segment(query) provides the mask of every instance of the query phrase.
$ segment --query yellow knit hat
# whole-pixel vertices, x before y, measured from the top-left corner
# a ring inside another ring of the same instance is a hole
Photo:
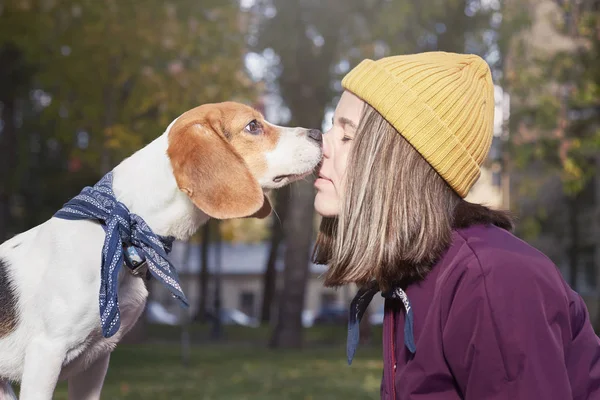
[[[480,167],[489,151],[493,134],[494,106],[494,87],[490,71],[486,62],[480,56],[440,52],[429,52],[417,54],[388,57],[376,61],[365,59],[342,79],[342,86],[375,108],[432,166],[441,176],[461,197],[465,197],[480,175]]]

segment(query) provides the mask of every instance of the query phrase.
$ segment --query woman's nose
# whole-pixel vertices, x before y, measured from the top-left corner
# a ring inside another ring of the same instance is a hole
[[[330,157],[331,145],[330,141],[331,141],[332,134],[323,134],[323,138],[322,151],[323,157],[328,158]]]

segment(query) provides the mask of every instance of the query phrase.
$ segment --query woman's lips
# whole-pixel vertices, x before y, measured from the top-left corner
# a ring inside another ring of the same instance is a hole
[[[315,181],[315,186],[320,186],[328,183],[332,183],[333,182],[329,179],[321,175],[319,175],[317,179]]]

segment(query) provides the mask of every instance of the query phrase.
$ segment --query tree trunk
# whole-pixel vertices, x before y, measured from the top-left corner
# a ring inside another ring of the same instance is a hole
[[[214,315],[213,326],[211,332],[211,339],[216,340],[221,340],[223,336],[222,326],[220,317],[221,313],[222,303],[221,299],[222,293],[222,238],[220,228],[220,221],[216,220],[215,227],[215,251],[216,255],[215,259],[214,280]]]
[[[200,290],[199,297],[198,309],[195,320],[204,322],[206,319],[207,306],[208,290],[208,280],[209,276],[208,271],[208,255],[211,238],[211,229],[212,221],[209,220],[202,228],[201,262],[201,269],[199,277],[199,286]]]
[[[313,229],[313,218],[314,210],[312,204],[314,200],[314,194],[313,179],[308,179],[294,184],[293,195],[290,200],[289,207],[289,218],[284,228],[287,239],[286,243],[284,279],[284,288],[279,300],[279,310],[277,318],[277,322],[270,345],[274,347],[287,348],[298,348],[302,346],[303,338],[302,314],[304,307],[305,289],[309,273],[309,252],[311,248]]]
[[[472,30],[472,18],[466,15],[465,10],[469,1],[461,1],[462,5],[460,8],[454,4],[446,3],[442,21],[447,28],[443,33],[437,33],[437,43],[434,49],[426,49],[429,50],[437,50],[442,51],[457,52],[461,53],[465,51],[466,43],[466,33]]]
[[[271,313],[276,290],[277,273],[276,268],[280,245],[284,240],[284,226],[287,215],[290,196],[290,186],[288,185],[278,190],[277,195],[275,208],[276,214],[273,219],[271,230],[270,247],[269,257],[267,263],[263,279],[263,294],[261,314],[261,322],[267,324],[271,321]]]
[[[338,60],[338,45],[344,34],[336,24],[323,23],[316,29],[322,34],[324,41],[317,51],[314,42],[306,33],[314,26],[306,19],[309,13],[316,11],[312,4],[298,0],[281,0],[273,2],[278,11],[277,24],[267,25],[262,34],[263,38],[277,38],[285,36],[285,41],[276,41],[269,46],[279,55],[281,72],[278,79],[279,93],[291,112],[292,118],[288,125],[318,128],[322,126],[324,114],[332,96],[330,71]],[[314,197],[313,178],[296,183],[290,190],[292,194],[290,201],[284,233],[286,239],[285,268],[283,275],[283,292],[278,298],[279,310],[270,345],[274,347],[301,347],[303,337],[302,315],[304,308],[305,289],[309,274],[309,261],[312,242],[314,209],[313,208]],[[345,5],[341,0],[338,5]]]
[[[116,121],[117,91],[111,82],[110,84],[103,89],[104,112],[102,145],[100,159],[100,169],[101,175],[108,173],[112,168],[111,154],[108,146],[109,134]],[[119,60],[114,56],[109,67],[109,72],[111,76],[116,77],[119,70]]]
[[[187,308],[181,307],[179,308],[181,331],[181,351],[182,363],[184,367],[188,367],[190,362],[191,354],[190,316],[190,310]],[[185,243],[185,249],[183,259],[186,266],[186,270],[189,271],[190,265],[191,243],[188,239]]]
[[[15,101],[14,97],[10,97],[2,100],[3,105],[2,110],[2,120],[4,124],[0,138],[0,243],[8,239],[10,227],[10,203],[12,182],[10,178],[14,170],[15,165],[17,140],[16,135],[15,116],[16,112]]]
[[[17,164],[18,151],[16,118],[19,95],[26,95],[34,71],[31,66],[25,63],[24,57],[20,49],[9,41],[0,47],[0,115],[3,125],[0,135],[0,244],[11,235],[11,226],[10,203],[15,187],[13,178]]]
[[[578,225],[577,221],[578,215],[578,206],[576,198],[570,198],[568,201],[569,223],[571,237],[571,241],[568,253],[570,270],[570,284],[573,289],[577,291],[578,271],[579,258],[578,249],[579,240],[578,235]]]

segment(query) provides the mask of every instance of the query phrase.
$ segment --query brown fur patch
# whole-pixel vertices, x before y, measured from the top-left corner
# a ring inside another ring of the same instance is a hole
[[[259,135],[250,135],[246,133],[233,134],[230,143],[242,157],[255,177],[259,179],[267,172],[267,163],[265,153],[275,149],[281,133],[276,127],[265,123],[261,116],[261,119],[257,119],[262,126],[263,133]]]
[[[178,130],[190,124],[198,123],[203,125],[212,127],[214,131],[222,135],[245,161],[251,173],[256,179],[260,179],[267,169],[267,164],[265,153],[274,149],[279,139],[281,132],[271,124],[267,124],[261,113],[248,106],[233,102],[225,102],[214,104],[206,104],[190,110],[182,115],[173,126],[171,131]],[[259,135],[252,135],[244,131],[245,127],[253,120],[257,120],[263,129],[263,133]]]
[[[266,169],[265,153],[272,145],[274,139],[266,136],[276,134],[270,131],[260,135],[251,135],[243,130],[253,119],[265,126],[264,119],[261,114],[249,107],[238,103],[227,102],[216,104],[208,104],[193,109],[183,114],[170,129],[168,153],[179,188],[189,196],[196,206],[212,217],[219,219],[245,217],[251,215],[268,215],[271,207],[256,180]]]
[[[17,297],[8,273],[8,265],[0,258],[0,337],[3,337],[9,334],[16,328],[18,320],[17,313]]]

